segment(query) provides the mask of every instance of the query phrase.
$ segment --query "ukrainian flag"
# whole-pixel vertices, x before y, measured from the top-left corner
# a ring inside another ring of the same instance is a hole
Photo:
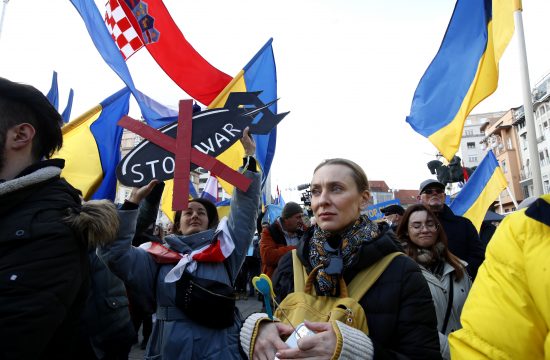
[[[498,82],[498,63],[514,32],[513,12],[519,9],[519,4],[511,0],[458,0],[439,51],[421,79],[414,95],[410,113],[406,120],[415,131],[428,138],[449,162],[459,148],[465,119],[473,108],[496,90]]]
[[[490,150],[481,163],[476,169],[458,195],[450,205],[451,210],[457,215],[463,216],[469,219],[479,231],[482,223],[487,211],[490,206],[498,196],[508,185],[507,181],[493,152]]]
[[[267,42],[250,61],[233,79],[219,95],[209,104],[208,108],[220,108],[224,106],[230,93],[233,92],[243,92],[262,91],[259,97],[265,104],[277,99],[277,82],[276,69],[272,45],[273,38],[270,38]],[[276,127],[268,135],[253,135],[256,145],[256,158],[262,170],[262,183],[264,183],[269,173],[275,152],[276,142]],[[237,142],[217,158],[222,162],[235,169],[242,165],[242,159],[244,151],[240,142]],[[231,194],[234,187],[221,179],[220,178],[220,183],[227,193]],[[277,112],[277,104],[273,103],[269,108],[275,115]],[[255,121],[261,120],[260,118],[256,118]]]
[[[216,203],[216,206],[219,218],[221,219],[221,218],[229,216],[230,210],[231,199],[226,199]]]
[[[223,107],[228,97],[230,92],[262,91],[259,97],[265,104],[277,99],[277,87],[276,70],[272,45],[272,37],[258,52],[250,61],[233,79],[208,107],[211,108],[218,108]],[[275,151],[276,139],[276,127],[267,135],[253,135],[256,145],[256,158],[262,170],[262,181],[264,184],[271,166]],[[244,155],[244,150],[239,140],[223,153],[216,158],[233,169],[239,168],[242,164],[242,159]],[[162,199],[161,206],[163,212],[173,221],[174,213],[172,210],[173,180],[167,180]],[[232,194],[234,186],[219,178],[220,184],[228,194]],[[273,113],[277,114],[277,106],[275,102],[269,108]]]
[[[123,129],[117,123],[121,117],[128,114],[130,90],[126,87],[106,99],[98,105],[76,119],[67,124],[62,128],[63,138],[63,147],[54,157],[65,159],[65,167],[62,173],[63,177],[76,188],[81,190],[85,199],[107,199],[114,200],[116,192],[116,175],[115,170],[120,158],[120,147]]]

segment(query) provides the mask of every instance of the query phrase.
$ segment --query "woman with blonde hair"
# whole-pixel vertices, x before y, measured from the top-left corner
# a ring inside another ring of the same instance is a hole
[[[407,256],[396,256],[389,264],[370,288],[360,299],[356,299],[366,316],[368,324],[368,333],[337,320],[326,322],[305,322],[305,326],[315,333],[298,339],[296,347],[291,347],[284,341],[294,328],[277,320],[271,322],[267,315],[262,313],[252,314],[245,322],[240,334],[243,349],[250,359],[293,359],[297,358],[342,359],[402,358],[415,359],[440,359],[435,314],[428,287],[417,265]],[[312,275],[315,292],[318,299],[339,296],[342,278],[347,285],[364,269],[369,268],[391,254],[401,251],[396,239],[386,223],[376,224],[360,212],[368,205],[370,194],[367,177],[361,167],[349,160],[336,158],[327,160],[318,165],[314,171],[311,183],[311,207],[315,215],[316,225],[303,236],[296,250],[296,255],[308,273]],[[274,279],[275,294],[282,299],[294,291],[293,256],[290,251],[280,260]]]

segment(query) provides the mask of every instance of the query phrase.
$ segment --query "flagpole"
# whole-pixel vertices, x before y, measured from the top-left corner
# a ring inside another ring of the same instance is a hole
[[[2,14],[0,18],[0,39],[1,37],[1,36],[4,20],[7,4],[10,1],[8,0],[3,0]]]
[[[531,90],[528,69],[525,40],[524,33],[522,15],[522,6],[520,0],[516,0],[518,10],[514,11],[514,17],[519,48],[520,71],[524,106],[524,113],[527,130],[527,138],[533,186],[533,195],[538,197],[543,194],[542,189],[541,167],[540,165],[535,125],[533,113],[533,108]]]
[[[514,205],[517,211],[518,205],[518,204],[509,187],[506,187],[506,191],[507,189],[508,194],[512,200]]]

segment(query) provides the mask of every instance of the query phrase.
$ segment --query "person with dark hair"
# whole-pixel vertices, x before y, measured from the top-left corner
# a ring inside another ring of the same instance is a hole
[[[116,275],[121,278],[132,291],[139,294],[149,306],[156,306],[156,321],[146,349],[145,357],[149,359],[240,359],[239,332],[242,322],[233,294],[234,281],[244,260],[255,230],[260,198],[260,175],[256,172],[255,145],[246,127],[241,140],[247,157],[243,159],[243,174],[253,180],[246,192],[236,189],[233,194],[229,216],[219,220],[215,205],[205,199],[191,199],[188,208],[178,213],[175,219],[174,233],[166,236],[163,244],[147,243],[137,247],[130,245],[135,231],[138,204],[148,195],[155,185],[155,181],[141,188],[134,190],[119,212],[121,219],[121,230],[115,244],[99,249],[99,256]]]
[[[421,183],[417,200],[422,204],[429,208],[437,217],[441,223],[447,237],[449,250],[456,256],[468,263],[467,270],[473,280],[475,278],[478,268],[484,260],[484,255],[485,249],[480,240],[478,232],[470,220],[464,217],[456,215],[453,212],[445,203],[446,196],[445,191],[445,185],[434,179],[427,179]]]
[[[260,244],[260,251],[262,267],[262,272],[271,278],[279,261],[284,254],[296,248],[298,242],[304,231],[303,214],[303,210],[301,206],[294,202],[287,202],[283,208],[281,215],[269,227],[262,229]]]
[[[403,215],[402,221],[397,230],[397,237],[404,243],[405,253],[418,263],[429,285],[435,307],[438,325],[441,354],[444,359],[450,359],[450,352],[448,340],[448,334],[461,328],[460,315],[471,286],[471,281],[465,269],[466,264],[450,252],[447,245],[447,238],[440,222],[427,206],[420,204],[416,204],[409,207]]]
[[[395,204],[394,204],[384,207],[380,210],[384,215],[383,219],[389,224],[391,229],[395,231],[397,228],[405,211],[403,207],[399,205]]]
[[[63,140],[61,130],[62,118],[41,92],[32,86],[19,84],[0,77],[0,359],[79,359],[77,352],[79,320],[86,302],[89,280],[87,251],[88,243],[92,245],[115,238],[118,227],[118,219],[114,205],[109,202],[91,201],[82,206],[78,191],[59,176],[65,164],[63,159],[49,159],[62,146]]]
[[[291,347],[285,343],[285,338],[294,331],[292,326],[281,323],[284,319],[270,320],[267,314],[258,313],[250,315],[241,329],[241,343],[246,354],[251,359],[295,359],[300,358],[335,359],[440,359],[435,313],[428,286],[416,263],[406,256],[395,256],[401,249],[395,239],[395,234],[384,223],[380,226],[360,213],[368,204],[370,193],[366,174],[357,164],[349,160],[336,158],[324,161],[315,169],[311,183],[311,206],[317,222],[300,241],[297,249],[284,255],[280,262],[274,286],[275,294],[282,299],[294,291],[294,262],[299,261],[310,275],[314,270],[312,291],[318,303],[330,297],[344,297],[342,283],[349,285],[358,274],[390,256],[389,264],[362,298],[356,300],[364,311],[368,324],[368,334],[354,327],[353,317],[345,323],[335,320],[328,322],[305,322],[305,326],[315,333],[303,337],[297,341],[297,346]]]

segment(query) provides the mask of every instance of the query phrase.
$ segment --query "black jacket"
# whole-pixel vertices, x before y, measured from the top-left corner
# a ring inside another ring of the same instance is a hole
[[[88,255],[90,262],[90,290],[87,303],[82,317],[83,323],[83,330],[89,337],[94,347],[104,350],[104,342],[117,342],[123,349],[126,345],[129,350],[136,334],[131,320],[128,306],[129,304],[124,283],[110,271],[104,263],[97,257],[95,248],[89,250]]]
[[[416,263],[411,259],[405,256],[397,256],[376,282],[359,302],[365,311],[370,332],[369,336],[374,343],[374,359],[441,359],[437,329],[437,324],[433,302],[427,283]],[[387,254],[401,250],[394,237],[393,232],[388,231],[378,238],[366,243],[361,249],[356,261],[351,267],[344,272],[344,280],[349,283],[360,270],[369,266]],[[280,301],[289,293],[294,290],[292,256],[288,252],[281,260],[273,279],[274,289]],[[297,251],[302,263],[306,265],[307,270],[311,272],[311,264],[306,259],[309,252],[309,243],[312,232],[308,231],[304,236]]]
[[[473,280],[477,274],[478,269],[484,259],[485,248],[481,242],[478,233],[476,229],[469,219],[455,215],[447,205],[444,205],[443,211],[437,214],[439,220],[442,224],[448,240],[448,247],[451,252],[458,257],[468,263],[467,270]]]
[[[87,297],[88,274],[87,243],[63,221],[68,208],[80,209],[80,199],[75,189],[59,177],[64,160],[49,160],[38,163],[27,169],[17,178],[0,184],[0,359],[66,359],[75,358],[73,353],[78,336],[78,322]]]

